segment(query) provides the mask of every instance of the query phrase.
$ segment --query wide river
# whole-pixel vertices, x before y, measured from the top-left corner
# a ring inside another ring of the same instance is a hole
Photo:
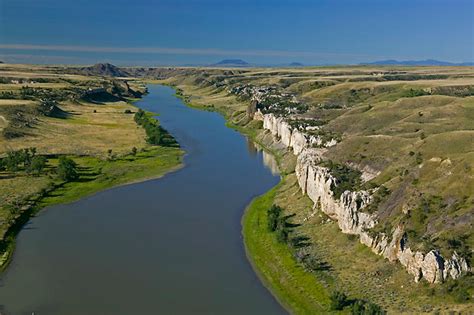
[[[0,314],[7,314],[222,314],[282,314],[286,313],[259,280],[246,258],[241,233],[241,219],[244,209],[254,197],[267,191],[279,181],[279,177],[264,165],[262,153],[255,151],[247,139],[235,131],[226,127],[224,119],[218,114],[188,108],[175,95],[170,87],[151,85],[147,96],[136,104],[141,108],[159,113],[160,122],[175,136],[186,152],[185,167],[160,179],[111,189],[71,204],[50,207],[31,220],[19,234],[15,253],[11,265],[0,277]]]

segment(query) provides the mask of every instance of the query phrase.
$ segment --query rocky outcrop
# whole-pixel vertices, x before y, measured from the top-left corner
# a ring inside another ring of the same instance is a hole
[[[261,112],[257,111],[254,116],[256,119],[263,120],[263,128],[268,130],[282,142],[286,146],[293,149],[294,154],[297,155],[301,153],[304,148],[315,146],[318,147],[328,147],[333,146],[338,143],[335,139],[331,139],[328,141],[324,141],[320,136],[310,135],[305,132],[291,126],[289,122],[283,117],[278,117],[273,114],[262,114]]]
[[[471,270],[466,261],[455,252],[450,259],[443,258],[437,250],[432,250],[425,254],[419,251],[413,251],[407,244],[407,238],[402,225],[398,226],[390,236],[383,233],[375,235],[368,231],[378,223],[375,216],[362,211],[372,200],[373,191],[346,191],[336,198],[331,187],[337,186],[337,181],[331,174],[328,168],[323,167],[318,164],[321,158],[321,149],[315,149],[312,145],[319,139],[313,139],[303,132],[292,127],[284,118],[269,114],[262,115],[257,112],[259,120],[263,120],[263,127],[268,130],[287,147],[292,149],[294,154],[298,156],[295,171],[302,193],[307,195],[315,204],[315,208],[319,209],[336,222],[343,233],[358,235],[360,242],[368,246],[376,253],[392,261],[399,261],[416,280],[424,279],[432,284],[442,282],[449,277],[454,279]],[[373,174],[365,174],[361,171],[366,178],[373,178]],[[324,143],[323,146],[335,145],[335,140],[330,143]]]

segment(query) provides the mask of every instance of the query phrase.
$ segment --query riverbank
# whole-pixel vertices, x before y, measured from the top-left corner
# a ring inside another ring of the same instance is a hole
[[[3,285],[0,292],[6,311],[13,313],[68,313],[71,309],[77,313],[107,313],[122,314],[156,312],[187,314],[197,312],[224,314],[287,314],[284,310],[257,278],[246,258],[242,244],[240,219],[243,209],[252,198],[265,192],[278,183],[279,177],[265,167],[263,154],[255,151],[242,135],[226,127],[224,119],[220,115],[187,108],[174,94],[171,88],[159,86],[149,86],[149,94],[136,105],[146,110],[160,113],[161,124],[174,136],[187,153],[184,159],[186,167],[159,180],[113,189],[69,205],[52,207],[32,220],[19,236],[13,264],[1,278]],[[118,277],[122,285],[115,285]]]
[[[286,198],[284,192],[292,180],[287,177],[294,172],[295,158],[276,143],[262,130],[260,122],[254,121],[248,121],[242,125],[242,112],[223,109],[219,107],[207,105],[202,106],[197,103],[191,103],[190,98],[171,85],[177,91],[176,95],[187,105],[195,109],[219,112],[226,120],[226,126],[242,133],[274,157],[279,168],[281,179],[279,184],[264,194],[254,199],[245,210],[241,220],[243,237],[246,255],[254,270],[262,282],[282,305],[291,313],[303,314],[325,313],[330,312],[330,298],[331,290],[323,282],[319,282],[315,275],[306,271],[294,258],[294,253],[288,248],[288,244],[280,243],[275,236],[267,227],[267,210],[281,198]]]
[[[20,129],[25,135],[9,138],[0,134],[0,154],[7,156],[13,152],[21,152],[25,148],[32,148],[30,154],[46,161],[37,172],[33,173],[27,169],[27,163],[16,162],[14,167],[0,162],[0,261],[0,272],[7,267],[14,251],[16,236],[29,219],[43,209],[50,206],[72,202],[110,188],[157,178],[182,167],[183,150],[176,144],[147,143],[152,136],[167,137],[171,139],[164,129],[156,135],[150,133],[153,128],[160,129],[158,121],[152,118],[153,113],[147,112],[148,119],[153,121],[145,128],[135,122],[133,113],[139,109],[134,104],[139,98],[125,98],[120,101],[106,102],[86,101],[66,101],[55,106],[64,113],[64,117],[41,116],[36,108],[38,95],[34,94],[34,101],[28,101],[28,112],[21,101],[3,99],[1,110],[9,115],[12,108],[31,121],[35,121],[34,134],[27,128]],[[56,173],[60,158],[65,156],[72,160],[76,165],[77,178],[70,180],[61,179]],[[16,86],[8,86],[8,98],[21,97]],[[63,93],[59,86],[47,87],[56,93]],[[11,126],[15,123],[14,116],[10,116],[7,127]],[[45,86],[38,86],[32,93],[40,93]],[[144,87],[141,93],[145,93]]]
[[[243,220],[243,236],[249,258],[258,274],[280,302],[293,312],[299,314],[330,312],[330,295],[335,292],[343,292],[349,296],[350,304],[344,309],[348,312],[354,303],[375,303],[388,312],[411,312],[422,313],[469,310],[469,305],[460,303],[455,295],[456,286],[466,286],[463,282],[434,287],[424,282],[414,283],[410,276],[400,265],[394,264],[375,255],[355,238],[340,232],[336,223],[319,211],[315,211],[313,204],[308,197],[301,194],[294,171],[296,157],[271,134],[263,130],[260,122],[248,118],[248,103],[230,94],[226,90],[205,87],[171,78],[165,82],[178,89],[178,95],[193,107],[220,112],[225,117],[228,125],[253,139],[275,157],[282,169],[282,182],[275,189],[256,200],[250,205]],[[295,227],[292,233],[309,239],[311,256],[318,260],[316,270],[304,270],[301,264],[296,262],[294,249],[286,244],[281,244],[276,241],[276,236],[265,229],[266,212],[273,202],[284,208],[284,214],[291,217]]]

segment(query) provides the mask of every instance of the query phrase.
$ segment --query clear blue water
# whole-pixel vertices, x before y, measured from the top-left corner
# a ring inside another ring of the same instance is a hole
[[[159,120],[177,139],[186,151],[185,167],[160,179],[111,189],[71,204],[55,206],[43,211],[26,226],[19,235],[16,249],[11,265],[0,277],[0,302],[2,314],[157,314],[282,314],[286,313],[256,276],[245,256],[241,234],[241,217],[246,206],[254,197],[267,191],[280,180],[263,163],[262,154],[253,150],[245,137],[226,127],[224,119],[218,114],[188,108],[174,96],[172,88],[161,86],[149,86],[150,94],[137,103],[138,107],[160,113]]]

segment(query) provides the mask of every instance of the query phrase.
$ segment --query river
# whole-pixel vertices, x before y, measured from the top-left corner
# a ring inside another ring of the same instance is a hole
[[[184,159],[185,167],[160,179],[114,188],[70,204],[54,206],[42,211],[27,224],[18,236],[16,249],[10,266],[0,277],[0,313],[13,314],[187,314],[286,314],[284,310],[259,280],[246,258],[241,233],[241,219],[244,209],[254,197],[266,191],[279,182],[279,177],[263,164],[263,153],[255,151],[244,136],[225,126],[225,121],[220,114],[193,109],[184,105],[171,88],[157,85],[149,85],[149,94],[137,103],[138,107],[158,113],[161,124],[173,134],[187,153]]]

